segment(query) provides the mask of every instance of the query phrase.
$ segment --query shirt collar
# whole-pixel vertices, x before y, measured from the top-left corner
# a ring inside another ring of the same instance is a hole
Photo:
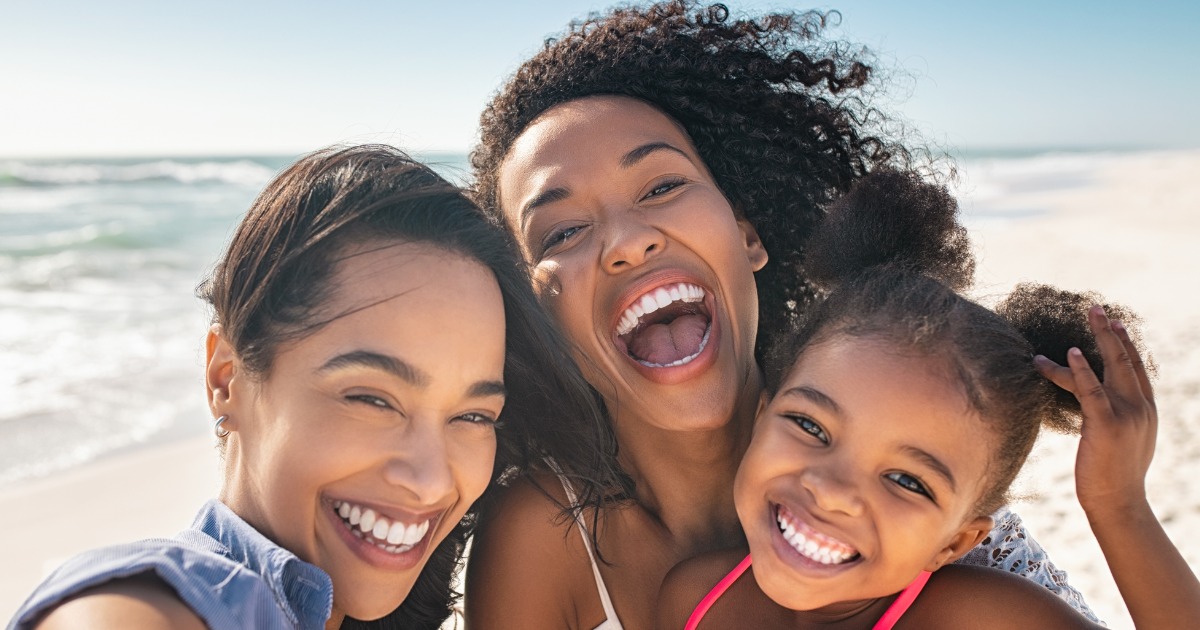
[[[196,517],[193,527],[216,540],[225,547],[227,556],[264,578],[275,593],[283,594],[286,601],[281,602],[299,627],[322,628],[332,612],[333,586],[328,574],[316,566],[304,561],[267,538],[218,500],[213,499],[207,502]]]

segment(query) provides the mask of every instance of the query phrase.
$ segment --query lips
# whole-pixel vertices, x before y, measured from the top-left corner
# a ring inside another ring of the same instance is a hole
[[[708,299],[709,292],[699,285],[688,282],[673,282],[649,288],[636,296],[621,313],[616,325],[615,336],[619,348],[635,362],[646,368],[672,368],[687,365],[701,356],[710,341],[712,330],[712,317]]]

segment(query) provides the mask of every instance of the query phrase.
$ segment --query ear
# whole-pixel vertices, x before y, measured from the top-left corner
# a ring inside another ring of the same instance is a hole
[[[208,403],[214,418],[224,415],[230,415],[232,404],[231,389],[238,371],[237,356],[229,342],[224,338],[220,324],[213,324],[206,335],[206,364],[205,377]]]
[[[748,259],[754,271],[756,272],[762,269],[768,263],[768,255],[756,230],[747,219],[743,218],[737,219],[738,226],[744,237],[744,243]]]
[[[956,561],[980,543],[990,533],[994,526],[994,520],[989,516],[981,516],[970,520],[963,524],[945,547],[939,551],[926,567],[926,571],[935,571],[942,566]]]

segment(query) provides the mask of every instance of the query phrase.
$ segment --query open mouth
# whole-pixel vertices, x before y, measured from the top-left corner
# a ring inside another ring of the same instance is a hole
[[[797,553],[811,561],[824,565],[839,565],[855,561],[861,556],[854,548],[842,542],[818,532],[796,517],[786,507],[776,505],[775,516],[776,524],[783,538]]]
[[[426,536],[433,519],[428,519],[419,523],[405,523],[379,514],[374,510],[343,501],[334,501],[332,505],[336,513],[354,536],[388,553],[395,554],[403,554],[411,550]]]
[[[656,288],[642,295],[622,313],[616,328],[616,337],[625,352],[634,360],[646,367],[659,368],[685,365],[698,357],[706,347],[711,333],[711,315],[705,300],[707,292],[697,285],[681,282]]]

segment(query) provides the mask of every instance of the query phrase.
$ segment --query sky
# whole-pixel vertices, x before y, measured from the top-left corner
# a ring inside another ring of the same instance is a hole
[[[505,77],[571,20],[612,5],[604,0],[520,0],[477,2],[387,0],[337,3],[307,1],[170,3],[124,0],[100,3],[89,0],[0,1],[0,157],[294,154],[337,142],[387,142],[415,152],[466,151],[474,144],[478,114]],[[1142,8],[1101,0],[1090,2],[859,0],[822,4],[730,0],[734,14],[772,9],[837,9],[842,18],[833,35],[869,46],[895,78],[888,106],[934,141],[952,148],[1200,148],[1200,36],[1200,2],[1170,0]]]

